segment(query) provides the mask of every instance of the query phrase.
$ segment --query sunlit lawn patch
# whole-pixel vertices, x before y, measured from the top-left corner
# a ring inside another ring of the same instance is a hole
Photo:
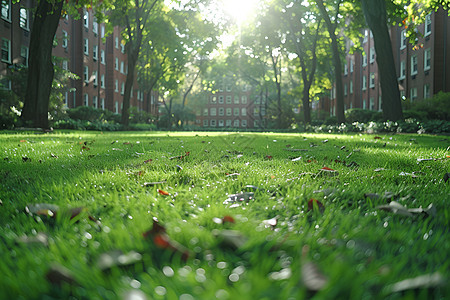
[[[315,295],[330,298],[353,299],[385,297],[446,298],[450,293],[447,283],[450,274],[449,211],[449,137],[423,135],[346,135],[158,132],[144,133],[58,132],[44,135],[0,133],[0,251],[2,258],[0,265],[0,298],[87,298],[112,298],[144,294],[150,299],[299,299]]]

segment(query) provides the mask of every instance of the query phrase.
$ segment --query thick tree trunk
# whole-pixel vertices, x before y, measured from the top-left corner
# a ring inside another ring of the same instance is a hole
[[[342,69],[340,55],[339,46],[337,38],[335,31],[336,27],[332,23],[330,17],[323,4],[323,0],[317,1],[321,15],[325,22],[331,39],[332,57],[334,69],[334,73],[336,89],[336,114],[338,123],[345,123],[344,100],[343,86],[342,75]]]
[[[387,24],[385,0],[361,0],[363,9],[367,24],[372,31],[375,43],[376,59],[379,71],[380,81],[382,93],[382,106],[383,114],[386,120],[396,121],[403,119],[403,116],[401,102],[393,54],[391,41]]]
[[[27,83],[27,89],[21,117],[25,124],[35,127],[48,128],[48,119],[49,101],[54,73],[52,58],[53,40],[59,23],[63,2],[62,0],[57,0],[53,3],[46,0],[41,0],[38,4],[34,17],[34,21],[31,33],[29,53],[30,53]]]

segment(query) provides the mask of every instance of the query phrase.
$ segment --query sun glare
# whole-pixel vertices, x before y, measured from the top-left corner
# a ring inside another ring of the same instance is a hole
[[[226,14],[233,18],[236,22],[240,24],[250,17],[254,12],[257,7],[259,0],[222,0],[222,2],[225,14]]]

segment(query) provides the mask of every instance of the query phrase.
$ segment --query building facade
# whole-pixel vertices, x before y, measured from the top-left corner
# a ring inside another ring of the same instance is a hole
[[[403,101],[407,99],[413,102],[429,98],[441,91],[450,93],[450,78],[449,74],[450,66],[450,18],[445,10],[440,9],[427,15],[424,23],[417,27],[418,36],[414,43],[410,43],[409,38],[406,37],[406,29],[402,27],[391,27],[390,32],[392,45],[400,92]],[[370,30],[366,29],[363,33],[362,50],[352,53],[348,52],[353,44],[347,39],[346,44],[347,53],[345,58],[343,71],[344,109],[358,108],[381,111],[382,95],[380,84],[373,36]],[[331,116],[336,114],[336,102],[335,87],[330,92],[330,97],[323,96],[315,107],[319,109],[328,109]],[[328,100],[330,105],[325,105]]]
[[[266,121],[266,110],[267,108],[265,96],[258,95],[254,95],[251,86],[245,83],[239,83],[235,82],[230,79],[225,79],[219,82],[215,92],[207,94],[205,104],[196,113],[196,125],[206,128],[230,128],[239,129],[261,128],[265,127]]]
[[[54,64],[77,75],[79,79],[70,81],[64,93],[63,103],[69,108],[81,106],[90,106],[101,109],[106,109],[118,114],[122,112],[122,105],[128,68],[124,42],[121,37],[120,27],[115,27],[112,33],[106,35],[105,25],[97,22],[92,9],[79,10],[80,18],[73,18],[68,15],[62,16],[55,37],[53,52],[55,59]],[[11,68],[22,66],[28,66],[29,45],[32,25],[31,17],[32,0],[24,1],[13,5],[10,0],[2,0],[0,34],[2,49],[0,68],[0,75],[4,87],[11,90],[11,82],[5,78]],[[148,95],[140,90],[135,75],[135,81],[131,94],[130,105],[138,110],[144,110],[150,113],[157,114],[157,94],[153,92]]]

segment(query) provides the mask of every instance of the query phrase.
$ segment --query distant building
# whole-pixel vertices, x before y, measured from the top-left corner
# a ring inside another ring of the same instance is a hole
[[[241,83],[235,82],[230,79],[225,79],[219,82],[215,93],[208,93],[206,96],[206,103],[196,113],[196,124],[204,128],[233,128],[238,129],[261,128],[265,127],[266,121],[266,110],[267,106],[265,97],[258,95],[253,95],[251,86],[245,83]]]
[[[408,98],[413,102],[428,98],[441,91],[450,93],[450,18],[445,10],[440,9],[436,12],[433,12],[426,16],[425,23],[418,26],[419,37],[414,44],[410,44],[404,27],[391,27],[390,31],[394,57],[401,97],[404,99]],[[370,29],[365,29],[362,44],[363,50],[350,54],[349,50],[352,45],[351,41],[346,41],[347,54],[344,60],[343,75],[344,106],[345,110],[352,108],[358,108],[381,111],[382,95],[380,84],[373,37]],[[330,115],[336,115],[336,100],[335,87],[329,92],[329,98],[325,96],[321,97],[320,104],[316,105],[316,109],[328,109]],[[329,101],[329,106],[323,102]]]

